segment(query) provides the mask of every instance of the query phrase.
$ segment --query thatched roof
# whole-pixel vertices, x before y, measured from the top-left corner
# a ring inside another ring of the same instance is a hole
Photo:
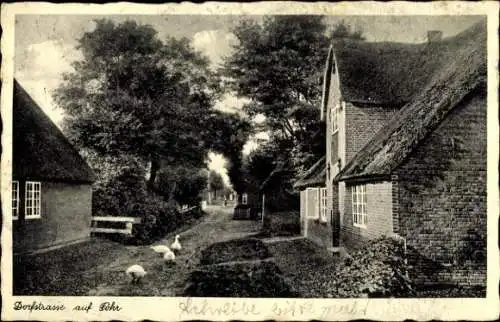
[[[431,81],[437,70],[441,69],[449,60],[455,50],[459,50],[471,31],[467,31],[463,34],[451,39],[440,42],[436,42],[417,44],[407,44],[382,42],[374,43],[345,39],[336,40],[332,46],[339,75],[341,93],[343,101],[388,105],[403,105],[409,102],[417,95],[422,92]]]
[[[315,186],[316,187],[325,185],[326,177],[326,158],[324,156],[320,159],[305,172],[303,176],[296,181],[294,185],[294,189],[298,189],[301,190],[306,188]]]
[[[14,79],[13,124],[13,178],[34,180],[84,182],[91,182],[95,179],[93,172],[70,142],[34,101],[18,82]]]
[[[485,20],[454,37],[432,44],[433,48],[425,49],[435,54],[426,53],[425,59],[434,61],[424,62],[419,58],[424,65],[423,70],[429,74],[427,82],[420,92],[394,116],[382,130],[358,152],[335,179],[345,180],[363,177],[389,176],[407,157],[412,150],[430,133],[434,130],[453,108],[474,90],[485,86],[487,79],[486,52],[487,37]],[[412,74],[406,77],[411,78],[417,77]],[[432,70],[427,66],[435,66]]]
[[[283,172],[287,172],[285,166],[284,162],[279,162],[271,172],[268,176],[259,187],[260,191],[264,190],[273,183],[278,176],[279,175],[285,173]]]

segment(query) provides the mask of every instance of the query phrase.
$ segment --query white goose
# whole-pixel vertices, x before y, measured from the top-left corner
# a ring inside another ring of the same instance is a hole
[[[180,236],[176,234],[174,243],[171,244],[171,249],[175,252],[179,252],[182,248],[181,243],[179,241]]]
[[[157,253],[163,254],[171,251],[169,247],[165,245],[154,245],[156,246],[151,246],[150,249],[151,249]]]
[[[169,251],[164,253],[163,258],[163,260],[167,263],[173,263],[175,260],[175,254],[170,249]]]
[[[141,265],[136,265],[138,264],[134,265],[133,265],[128,268],[127,267],[126,273],[128,276],[132,278],[132,283],[136,283],[147,274],[147,273]]]

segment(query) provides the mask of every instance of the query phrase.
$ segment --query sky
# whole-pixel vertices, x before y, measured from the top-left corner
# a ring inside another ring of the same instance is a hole
[[[63,73],[72,71],[71,62],[82,58],[80,51],[76,48],[78,40],[85,32],[92,31],[95,25],[94,20],[104,18],[119,22],[132,19],[138,23],[151,25],[157,30],[159,39],[164,39],[168,36],[189,38],[195,48],[208,56],[213,67],[218,66],[231,51],[232,46],[239,42],[231,30],[243,19],[262,21],[263,16],[223,15],[109,15],[105,16],[91,15],[17,15],[15,25],[15,77],[26,90],[54,122],[60,127],[63,116],[62,110],[58,108],[52,99],[52,92],[58,87]],[[478,21],[480,16],[329,16],[325,18],[325,24],[332,25],[342,20],[362,30],[367,41],[385,41],[414,43],[425,42],[427,30],[441,30],[444,37],[455,35]],[[217,109],[232,113],[240,112],[241,106],[249,100],[242,98],[238,98],[232,93],[227,93],[216,105]],[[211,153],[209,168],[220,172],[227,183],[226,162],[222,156]],[[259,146],[256,139],[266,139],[266,133],[259,133],[257,138],[251,138],[244,148],[244,154]],[[263,117],[258,117],[256,121],[261,122]]]

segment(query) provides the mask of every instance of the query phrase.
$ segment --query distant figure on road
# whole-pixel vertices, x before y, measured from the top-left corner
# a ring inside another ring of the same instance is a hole
[[[224,206],[227,206],[227,198],[225,195],[224,200]]]

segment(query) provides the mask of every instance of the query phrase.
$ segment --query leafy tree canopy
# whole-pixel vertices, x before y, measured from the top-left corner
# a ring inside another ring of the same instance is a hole
[[[239,95],[250,99],[250,103],[244,107],[246,112],[251,115],[263,114],[266,118],[266,124],[272,138],[265,146],[261,146],[259,153],[271,155],[274,166],[279,164],[294,171],[283,172],[299,174],[313,164],[325,151],[325,125],[320,120],[320,104],[324,69],[328,49],[333,38],[351,38],[363,40],[362,31],[353,29],[342,20],[329,31],[322,16],[300,16],[285,15],[266,17],[262,25],[250,20],[244,21],[233,30],[239,41],[232,54],[225,62],[222,72],[231,88]],[[251,158],[246,164],[246,173],[252,173],[252,163],[259,159]],[[293,177],[285,181],[289,187],[293,181]],[[263,178],[253,178],[261,182]]]
[[[125,154],[136,156],[151,165],[149,187],[153,186],[158,171],[161,167],[180,164],[191,167],[203,167],[208,149],[225,150],[234,150],[232,143],[238,144],[247,134],[240,130],[236,135],[228,130],[235,124],[245,123],[232,116],[216,111],[212,108],[221,91],[218,77],[210,70],[207,58],[194,50],[187,39],[168,38],[163,41],[158,39],[156,31],[149,25],[139,25],[132,21],[127,21],[118,25],[108,20],[97,20],[95,30],[85,33],[78,41],[84,59],[73,63],[74,71],[64,75],[64,81],[55,94],[55,99],[66,112],[65,131],[73,142],[82,148],[90,149],[101,155],[119,156]]]
[[[207,176],[199,169],[180,165],[173,167],[163,167],[159,172],[157,182],[156,180],[157,191],[164,197],[165,201],[170,201],[174,200],[181,204],[194,205],[198,203],[201,198],[200,193],[206,188],[207,182]]]
[[[363,35],[363,31],[360,29],[353,28],[351,25],[343,20],[342,19],[339,23],[335,24],[331,31],[330,35],[330,39],[335,39],[346,38],[358,40],[365,40],[365,37]]]

